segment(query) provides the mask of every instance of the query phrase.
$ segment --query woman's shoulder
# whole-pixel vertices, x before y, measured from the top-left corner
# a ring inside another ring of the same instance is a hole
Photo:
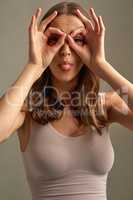
[[[23,123],[17,130],[17,135],[19,140],[20,148],[21,152],[24,152],[26,147],[27,142],[28,143],[30,131],[29,129],[31,117],[29,113],[30,112],[25,112],[25,118]]]
[[[109,118],[109,114],[111,105],[110,96],[112,93],[112,91],[106,91],[108,92],[104,91],[100,91],[98,94],[97,100],[98,110],[98,116],[101,120],[102,119],[106,120],[106,123],[109,124],[110,124]]]
[[[104,101],[104,105],[106,112],[108,120],[108,124],[109,122],[111,125],[112,121],[110,119],[110,113],[112,106],[112,100],[111,100],[113,96],[115,93],[115,91],[113,90],[108,90],[110,91],[102,92],[102,93]]]
[[[24,132],[25,129],[30,122],[30,119],[31,117],[29,112],[24,112],[24,111],[20,113],[24,114],[23,123],[21,123],[21,127],[20,125],[17,130],[18,134],[22,134],[20,133]]]
[[[110,110],[111,106],[111,99],[113,94],[115,94],[115,91],[111,90],[108,91],[104,92],[102,92],[102,93],[104,97],[105,103],[105,107],[106,105],[107,110]]]

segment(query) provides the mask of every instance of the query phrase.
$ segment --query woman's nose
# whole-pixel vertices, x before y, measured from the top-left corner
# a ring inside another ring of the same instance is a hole
[[[66,39],[63,45],[60,50],[60,54],[64,56],[67,55],[71,55],[71,50],[69,44],[67,40]]]

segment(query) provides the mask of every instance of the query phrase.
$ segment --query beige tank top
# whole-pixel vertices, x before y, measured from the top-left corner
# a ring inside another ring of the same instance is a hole
[[[109,127],[107,126],[101,131],[103,132],[102,136],[99,135],[94,127],[86,129],[86,134],[74,137],[68,136],[63,135],[54,128],[51,123],[45,125],[41,125],[31,119],[27,119],[25,122],[25,129],[23,130],[30,132],[30,139],[27,147],[25,152],[21,152],[26,174],[27,180],[28,181],[32,197],[32,200],[107,200],[106,186],[108,174],[113,166],[114,158],[114,152],[110,137],[109,131]],[[89,132],[92,131],[92,134]]]

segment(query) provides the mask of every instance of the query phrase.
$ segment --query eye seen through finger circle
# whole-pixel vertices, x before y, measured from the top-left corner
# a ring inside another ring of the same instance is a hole
[[[83,45],[86,44],[86,39],[84,35],[80,34],[79,34],[75,36],[73,36],[74,41],[79,45]],[[52,46],[52,45],[56,44],[60,36],[61,35],[56,34],[52,34],[48,39],[48,45]]]
[[[48,45],[52,46],[52,45],[56,44],[60,36],[61,35],[56,34],[52,34],[48,39],[48,43],[47,41]]]
[[[86,40],[85,36],[84,36],[81,34],[78,35],[74,37],[73,38],[76,43],[80,45],[82,45],[86,44]]]

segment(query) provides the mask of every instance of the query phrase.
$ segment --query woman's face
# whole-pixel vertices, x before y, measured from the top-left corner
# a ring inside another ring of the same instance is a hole
[[[60,49],[51,62],[49,67],[52,74],[54,78],[56,78],[58,81],[65,82],[71,81],[72,79],[76,78],[83,64],[80,58],[72,48],[70,48],[69,44],[66,39],[63,46]],[[71,35],[75,30],[80,29],[85,29],[85,27],[84,25],[78,17],[71,15],[60,15],[54,19],[50,25],[50,27],[54,27],[58,28],[66,33]],[[78,46],[79,45],[83,45],[83,36],[82,36],[78,34],[73,36],[74,39]],[[72,68],[71,65],[60,65],[64,62],[72,63]]]

